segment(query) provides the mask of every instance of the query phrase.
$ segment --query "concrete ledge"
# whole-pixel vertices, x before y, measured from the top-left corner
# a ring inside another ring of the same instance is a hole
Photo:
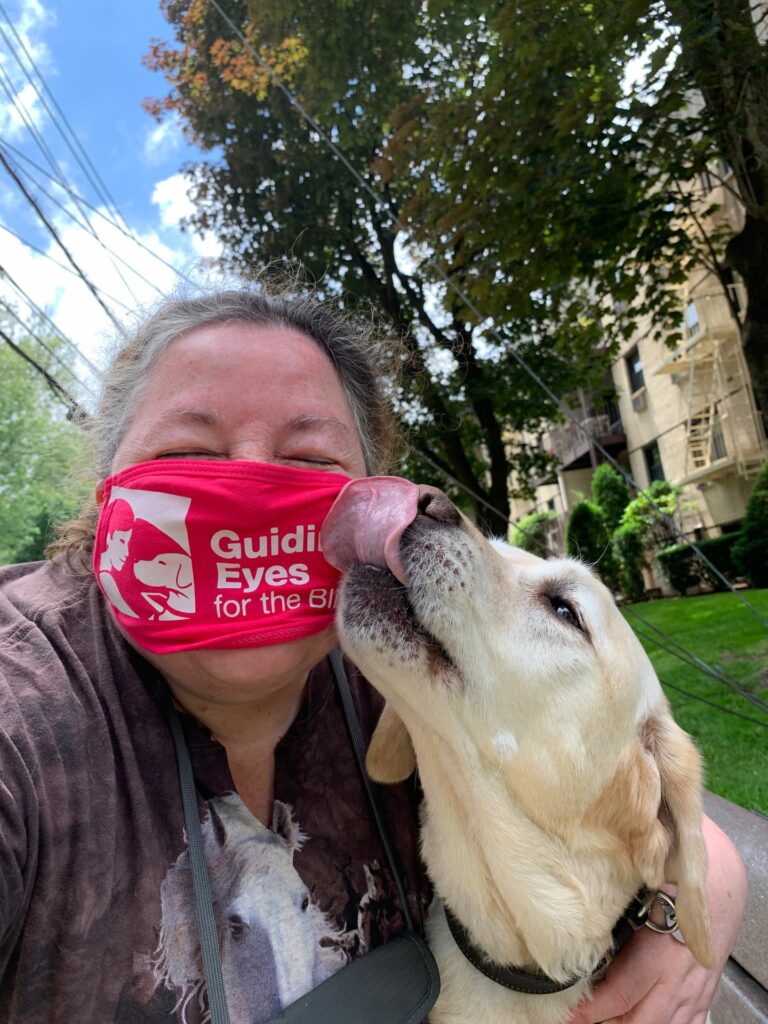
[[[713,794],[707,793],[704,799],[705,811],[731,838],[745,860],[749,881],[749,893],[747,911],[731,958],[721,981],[711,1012],[711,1024],[768,1024],[768,908],[768,818],[735,805]]]

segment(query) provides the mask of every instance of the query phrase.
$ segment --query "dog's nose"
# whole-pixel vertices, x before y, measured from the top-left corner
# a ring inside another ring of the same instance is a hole
[[[428,485],[421,485],[419,489],[418,512],[423,515],[435,521],[449,525],[458,525],[461,521],[461,514],[451,500],[442,491]]]

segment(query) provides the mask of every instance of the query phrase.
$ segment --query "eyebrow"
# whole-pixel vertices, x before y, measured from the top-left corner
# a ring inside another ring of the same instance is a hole
[[[222,425],[222,419],[215,411],[208,409],[178,408],[172,408],[161,415],[160,422],[171,421],[178,421],[195,425],[199,425],[211,427],[217,427]]]
[[[223,423],[223,418],[213,410],[205,408],[191,408],[181,407],[170,409],[161,416],[161,422],[174,421],[209,427],[220,427]],[[316,414],[300,414],[289,419],[285,425],[289,430],[304,431],[311,430],[320,427],[328,427],[339,429],[346,434],[350,435],[350,430],[344,423],[333,417]]]
[[[344,423],[333,417],[316,414],[301,414],[289,419],[285,425],[290,429],[300,431],[313,429],[319,427],[325,427],[340,428],[345,434],[349,434],[350,430]]]

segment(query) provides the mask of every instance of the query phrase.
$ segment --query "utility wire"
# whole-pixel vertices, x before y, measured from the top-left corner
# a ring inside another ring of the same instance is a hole
[[[91,292],[98,303],[121,334],[125,333],[124,329],[99,294],[98,291],[79,266],[72,255],[64,244],[55,228],[48,220],[38,204],[14,170],[0,149],[0,162],[27,200],[59,246],[66,257]]]
[[[745,689],[724,673],[709,664],[672,639],[669,635],[636,612],[629,606],[624,606],[627,613],[641,621],[667,644],[636,629],[635,633],[664,650],[688,666],[693,668],[714,679],[760,709],[768,712],[768,704],[756,695]],[[431,458],[428,454],[419,449],[415,449],[417,455],[431,465],[453,484],[500,516],[501,512]],[[537,544],[551,555],[558,557],[548,546],[536,538]],[[533,537],[528,531],[515,524],[524,536]]]
[[[191,285],[195,284],[194,280],[144,243],[132,233],[103,211],[92,204],[80,194],[75,191],[67,182],[56,177],[6,140],[0,138],[0,152],[4,149],[8,151],[14,156],[43,174],[75,200],[80,202],[97,216],[112,226],[163,265],[169,269],[182,280]]]
[[[0,298],[0,304],[16,321],[48,354],[55,361],[72,377],[74,381],[93,397],[96,397],[90,386],[77,376],[70,366],[64,362],[62,358],[34,331],[30,327],[18,314],[9,303]]]
[[[35,253],[48,260],[60,269],[80,280],[80,276],[69,266],[58,260],[49,253],[26,239],[13,229],[6,224],[0,224],[0,230],[5,231]],[[99,287],[100,294],[130,313],[131,307],[104,289]],[[0,273],[4,273],[2,266],[0,266]]]
[[[72,127],[66,115],[47,84],[46,80],[13,23],[1,1],[0,12],[4,18],[56,111],[59,119],[65,126],[74,145],[81,154],[86,166],[80,161],[71,143],[67,141],[57,119],[53,117],[39,90],[36,90],[48,111],[50,117],[98,196],[109,209],[110,205],[114,214],[125,222],[115,201]]]
[[[710,666],[693,655],[683,647],[679,651],[664,642],[653,635],[635,627],[635,631],[640,638],[671,654],[691,669],[695,669],[719,683],[749,702],[761,711],[768,713],[768,704],[755,693],[750,692],[727,678],[722,676]]]
[[[627,611],[630,616],[636,618],[652,630],[651,635],[636,628],[636,632],[645,639],[671,654],[689,666],[696,668],[705,674],[728,688],[764,712],[768,713],[768,703],[686,649],[683,645],[679,644],[661,630],[628,607]],[[663,640],[656,639],[661,636]]]
[[[768,723],[753,718],[735,710],[724,707],[706,698],[696,694],[677,685],[661,679],[659,680],[663,687],[676,691],[691,700],[698,701],[711,707],[723,714],[730,715],[759,726],[768,729]]]
[[[701,560],[767,630],[768,622],[761,614],[730,582],[701,550],[685,535],[672,518],[663,513],[654,500],[587,429],[541,377],[515,349],[513,344],[508,350],[517,363],[546,394],[564,418],[573,424],[581,435],[588,441],[661,516],[672,532],[695,551]],[[374,203],[399,231],[408,232],[407,227],[394,211],[390,203],[364,179],[345,154],[286,85],[276,72],[262,58],[256,49],[245,37],[243,33],[222,8],[218,0],[210,0],[211,4],[253,57],[263,72],[335,156]],[[424,261],[475,316],[480,324],[489,320],[459,284],[429,256]],[[505,345],[504,339],[494,324],[490,323],[489,330],[499,344]]]
[[[79,163],[81,170],[85,170],[81,160],[68,141],[42,93],[10,41],[2,26],[0,24],[0,35],[11,53],[26,79],[37,95],[50,119]],[[34,124],[34,119],[28,111],[28,118],[23,115],[25,110],[18,95],[12,95],[8,88],[3,86],[11,102],[21,114],[30,133],[40,149],[45,154],[54,173],[63,178],[64,173],[53,153],[47,145],[42,134]],[[82,204],[75,200],[79,218],[75,217],[68,209],[69,215],[100,244],[109,253],[108,249],[99,238]],[[131,295],[136,305],[139,301],[119,267],[115,263],[113,257],[110,253],[110,261],[126,289]],[[0,68],[0,74],[4,74]]]
[[[39,316],[48,323],[58,337],[66,343],[77,357],[93,372],[97,379],[101,377],[101,372],[95,365],[66,334],[62,332],[46,312],[33,301],[22,287],[16,282],[7,269],[0,264],[0,275],[11,284],[14,289]]]
[[[121,279],[138,305],[139,301],[114,261],[119,261],[146,284],[155,290],[159,295],[163,294],[162,289],[154,282],[150,280],[130,263],[108,246],[98,235],[89,223],[89,232],[110,258]],[[35,177],[28,171],[17,167],[18,172],[24,175],[28,181],[35,185],[43,195],[69,218],[79,225],[83,226],[73,212],[67,206],[45,189]]]
[[[63,401],[69,411],[70,417],[74,420],[84,422],[89,419],[88,413],[60,382],[33,358],[11,339],[6,332],[0,329],[0,339],[4,340],[14,352],[31,365],[44,378],[56,397]]]
[[[8,100],[11,107],[16,109],[23,123],[52,169],[60,171],[52,152],[34,123],[32,117],[24,106],[15,92],[12,81],[6,71],[0,65],[0,87]]]

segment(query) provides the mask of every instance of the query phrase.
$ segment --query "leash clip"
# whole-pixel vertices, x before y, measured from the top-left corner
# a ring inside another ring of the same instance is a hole
[[[646,927],[657,933],[664,934],[670,934],[679,941],[684,943],[684,938],[679,930],[676,911],[675,898],[664,891],[657,891],[652,902],[648,909],[647,918],[644,923]],[[651,914],[653,905],[657,903],[661,906],[664,917],[664,924],[658,923],[652,920]]]

